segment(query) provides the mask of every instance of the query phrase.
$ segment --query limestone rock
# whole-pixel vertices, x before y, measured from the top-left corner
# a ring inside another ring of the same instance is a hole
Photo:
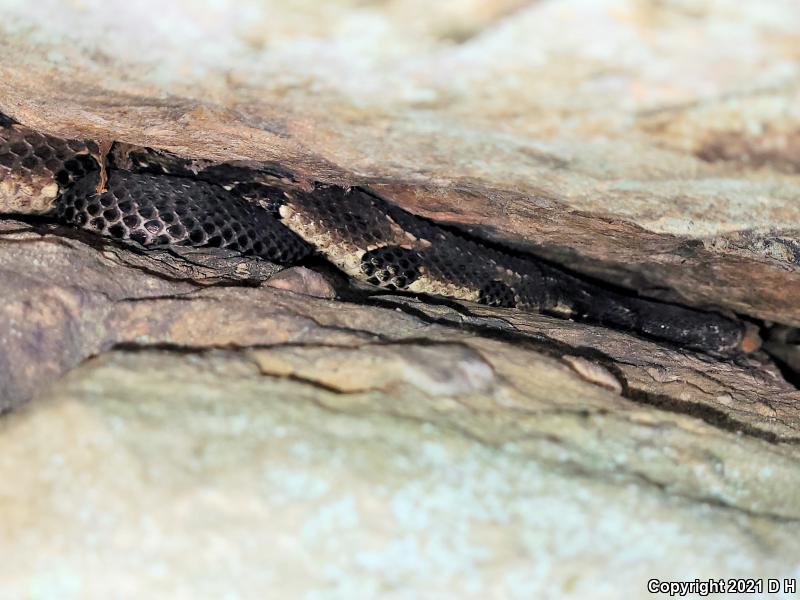
[[[143,251],[35,220],[0,219],[0,556],[0,598],[283,597],[648,598],[646,580],[734,577],[800,578],[800,392],[765,354],[724,361],[607,329],[510,310],[386,295],[375,298],[306,266],[284,271],[256,260],[206,251]],[[0,111],[45,132],[159,147],[189,157],[256,165],[305,188],[315,181],[367,185],[407,209],[650,296],[776,322],[785,362],[794,364],[800,312],[800,172],[798,95],[800,16],[792,0],[692,2],[638,0],[303,2],[245,0],[208,3],[44,0],[0,5]]]
[[[443,361],[453,360],[479,372],[469,389],[385,379],[342,390],[330,385],[328,368],[300,373],[304,366],[333,360],[340,350],[322,345],[298,350],[216,351],[181,354],[151,350],[107,353],[73,371],[41,401],[7,417],[0,425],[0,492],[6,538],[0,572],[7,596],[63,597],[65,589],[76,597],[143,596],[322,597],[329,598],[438,596],[476,598],[585,597],[618,599],[621,589],[643,599],[648,578],[681,579],[707,576],[796,577],[800,487],[797,448],[728,433],[690,417],[657,411],[620,398],[529,352],[524,368],[540,385],[518,389],[507,368],[490,376],[482,366],[503,359],[453,344],[437,349]],[[368,345],[349,349],[345,356],[355,365],[387,354],[408,370],[418,369],[417,355],[431,348],[411,342],[375,350]],[[268,375],[265,363],[293,365],[298,377]]]

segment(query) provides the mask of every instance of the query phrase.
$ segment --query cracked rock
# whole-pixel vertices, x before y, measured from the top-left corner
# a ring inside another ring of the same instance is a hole
[[[253,356],[263,373],[311,381],[323,386],[346,393],[371,389],[390,390],[399,385],[411,386],[430,396],[458,396],[462,394],[488,393],[493,384],[493,369],[473,348],[452,344],[403,344],[366,345],[358,348],[347,349],[290,347],[253,352]]]
[[[325,389],[315,381],[264,373],[262,359],[247,350],[177,353],[145,349],[134,352],[111,352],[82,364],[40,400],[0,421],[0,493],[6,537],[0,571],[5,591],[28,590],[48,572],[47,584],[59,590],[68,583],[83,597],[109,597],[124,588],[134,597],[151,590],[173,589],[186,598],[192,590],[257,598],[266,586],[280,586],[282,594],[373,596],[401,587],[437,595],[467,597],[524,597],[533,591],[550,596],[614,597],[619,589],[631,589],[635,598],[657,564],[659,578],[677,579],[694,572],[748,573],[751,577],[792,576],[800,533],[798,448],[724,432],[689,416],[666,413],[625,400],[531,354],[524,368],[538,385],[519,390],[508,369],[487,391],[416,387],[399,381],[383,388]],[[313,357],[336,356],[336,350],[314,345],[279,352],[280,359],[299,373]],[[90,565],[103,565],[103,577]]]
[[[407,296],[370,296],[311,264],[285,269],[229,253],[180,249],[146,252],[34,219],[0,219],[0,596],[12,598],[262,597],[277,589],[283,597],[648,598],[647,579],[800,577],[800,398],[796,374],[800,287],[799,14],[791,1],[690,3],[625,0],[396,2],[241,2],[187,3],[41,0],[0,6],[0,112],[53,135],[160,148],[209,168],[224,160],[307,190],[316,182],[366,186],[408,210],[522,252],[531,252],[641,295],[741,315],[764,327],[766,352],[726,361],[612,330],[518,311]]]

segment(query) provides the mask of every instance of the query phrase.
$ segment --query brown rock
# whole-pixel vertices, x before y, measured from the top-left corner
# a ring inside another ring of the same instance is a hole
[[[320,273],[304,267],[293,267],[283,271],[272,277],[267,281],[266,285],[278,289],[287,290],[320,298],[333,299],[336,295],[333,285]]]
[[[647,579],[683,580],[701,577],[797,577],[800,393],[764,354],[727,362],[602,328],[507,310],[388,297],[334,302],[330,282],[305,268],[287,270],[216,252],[144,252],[39,223],[0,220],[0,409],[17,408],[0,419],[0,593],[13,597],[263,597],[268,589],[286,596],[344,597],[406,596],[647,598]],[[43,0],[0,7],[0,110],[29,125],[58,135],[154,146],[189,157],[265,166],[307,188],[313,181],[367,185],[406,208],[649,295],[733,311],[782,324],[767,341],[796,361],[794,330],[800,323],[798,134],[799,15],[791,2],[498,1],[333,3],[184,3]]]

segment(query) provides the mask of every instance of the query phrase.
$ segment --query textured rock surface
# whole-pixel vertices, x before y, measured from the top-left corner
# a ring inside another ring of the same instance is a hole
[[[531,352],[526,363],[498,368],[498,347],[443,344],[435,348],[438,363],[457,366],[450,374],[424,377],[433,348],[413,343],[353,346],[344,355],[367,370],[367,377],[349,374],[340,382],[327,364],[343,351],[325,346],[176,354],[156,351],[105,354],[71,373],[35,411],[14,413],[0,424],[0,487],[7,540],[0,572],[7,597],[92,597],[165,595],[171,597],[398,597],[593,598],[644,597],[647,578],[680,579],[709,576],[797,577],[800,472],[796,450],[724,432],[686,416],[659,413],[584,382]],[[515,376],[538,381],[521,390]],[[294,378],[275,377],[293,369]]]
[[[431,352],[416,356],[417,368],[410,374],[388,354],[365,364],[349,357],[344,347],[412,340],[433,344],[457,341],[492,344],[500,363],[525,365],[529,354],[568,358],[564,364],[589,381],[594,376],[573,359],[583,357],[607,374],[627,396],[672,410],[695,414],[726,429],[745,431],[765,439],[796,443],[800,438],[800,393],[761,357],[731,362],[663,346],[624,333],[518,311],[478,306],[438,305],[388,296],[361,299],[360,303],[329,300],[331,288],[322,275],[311,276],[300,269],[285,270],[266,286],[259,283],[273,272],[257,270],[263,263],[236,258],[208,260],[203,252],[143,254],[79,232],[66,239],[63,228],[6,221],[0,228],[0,286],[8,291],[2,308],[0,383],[5,408],[37,395],[64,373],[92,356],[117,346],[165,346],[192,349],[289,345],[286,361],[268,362],[275,375],[301,377],[310,368],[326,387],[349,391],[345,386],[370,387],[374,378],[392,377],[392,371],[433,382],[437,371],[454,380],[470,381],[471,373]],[[290,349],[307,343],[339,348],[322,364],[301,368],[292,365],[303,357]],[[526,376],[519,390],[542,385],[535,377]]]
[[[0,410],[36,398],[0,421],[0,598],[215,597],[359,597],[644,597],[647,578],[800,577],[800,394],[763,356],[727,363],[608,330],[512,311],[396,297],[332,299],[336,279],[301,268],[281,272],[262,262],[196,251],[146,254],[47,225],[0,220]],[[191,156],[279,163],[302,179],[368,184],[414,212],[455,223],[654,296],[719,307],[791,325],[800,325],[800,114],[798,108],[800,14],[791,0],[754,3],[610,0],[520,1],[256,2],[175,3],[43,0],[0,5],[0,110],[51,133],[160,146]]]
[[[0,577],[9,596],[140,597],[157,591],[176,597],[231,594],[254,599],[266,587],[325,597],[452,593],[462,597],[618,597],[620,588],[640,596],[648,577],[797,576],[800,470],[798,402],[800,395],[768,365],[723,363],[618,333],[510,310],[426,304],[406,298],[365,299],[366,305],[298,294],[291,287],[325,296],[320,280],[299,274],[282,278],[280,288],[235,280],[247,264],[236,258],[198,266],[198,256],[142,255],[89,238],[56,236],[56,228],[7,222],[0,238],[0,285],[11,292],[2,308],[4,361],[0,368],[4,399],[39,398],[0,420],[0,501],[3,556]]]

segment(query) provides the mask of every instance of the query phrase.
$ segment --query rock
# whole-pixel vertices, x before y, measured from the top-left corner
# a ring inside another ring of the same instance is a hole
[[[378,386],[381,381],[412,381],[422,389],[466,390],[487,385],[499,366],[488,366],[468,351],[451,360],[439,351],[454,341],[470,340],[470,344],[503,342],[510,348],[518,347],[566,361],[577,374],[603,386],[614,386],[603,372],[610,374],[627,397],[701,417],[731,431],[746,431],[769,440],[796,441],[800,436],[799,392],[763,356],[737,362],[722,361],[697,353],[673,349],[620,332],[519,311],[471,305],[466,315],[452,307],[387,296],[342,302],[268,285],[254,287],[252,278],[239,279],[241,259],[208,261],[199,269],[196,254],[144,253],[81,233],[69,239],[55,234],[61,230],[6,221],[0,233],[0,287],[9,291],[0,311],[0,341],[5,349],[0,369],[4,409],[32,398],[85,359],[115,347],[173,347],[176,351],[230,347],[272,348],[268,359],[254,353],[266,373],[304,378],[313,373],[321,386],[347,391]],[[390,344],[414,338],[432,346],[410,352]],[[347,348],[372,343],[373,354],[366,359],[354,358]],[[326,357],[304,348],[310,343],[339,349]],[[527,360],[503,353],[507,361],[521,365]],[[540,385],[525,375],[526,386]],[[274,347],[287,344],[283,354]],[[305,276],[312,282],[323,275]]]
[[[398,589],[476,597],[585,596],[614,598],[622,588],[637,596],[656,568],[661,579],[678,579],[696,572],[793,577],[799,501],[797,393],[766,365],[728,363],[658,345],[621,333],[511,310],[426,304],[407,298],[366,299],[367,304],[330,300],[233,280],[219,287],[153,274],[163,256],[137,255],[140,264],[126,258],[132,249],[106,250],[29,225],[8,223],[0,241],[0,275],[4,289],[17,289],[0,313],[7,337],[2,379],[16,402],[35,394],[39,398],[0,420],[0,491],[6,531],[0,575],[10,596],[74,593],[82,597],[106,597],[123,588],[133,598],[165,590],[177,598],[211,590],[249,598],[268,585],[300,595],[343,597],[384,594]],[[169,271],[195,268],[174,255]]]
[[[266,283],[270,287],[292,291],[320,298],[324,298],[331,299],[335,297],[336,293],[332,284],[321,274],[305,267],[292,267],[277,274],[269,279]]]
[[[800,476],[796,445],[780,445],[726,432],[691,417],[654,410],[587,383],[549,359],[524,350],[525,364],[501,365],[514,347],[484,343],[481,353],[456,343],[436,348],[442,360],[499,366],[491,379],[481,374],[471,387],[421,386],[411,379],[376,382],[368,370],[351,370],[348,389],[329,385],[330,370],[304,370],[308,364],[334,361],[340,349],[315,344],[299,349],[174,352],[151,350],[107,353],[78,367],[38,402],[0,422],[0,483],[5,533],[0,574],[7,595],[92,597],[208,594],[259,598],[265,589],[280,589],[282,595],[338,598],[423,595],[508,598],[557,597],[617,598],[621,589],[644,599],[648,579],[678,580],[699,577],[796,577]],[[428,347],[412,342],[385,347],[397,364],[414,371]],[[384,352],[370,344],[346,349],[347,364],[362,365]],[[287,364],[279,376],[265,373],[264,364]]]
[[[648,598],[647,581],[718,577],[799,578],[800,396],[795,378],[763,352],[726,361],[603,328],[518,311],[403,296],[368,296],[307,265],[286,270],[231,254],[202,251],[146,252],[34,220],[0,219],[0,413],[0,577],[3,597],[262,597],[272,589],[291,597],[503,597]],[[315,181],[368,186],[409,210],[652,297],[734,312],[774,324],[765,346],[789,366],[797,361],[800,234],[797,91],[799,14],[789,2],[695,4],[633,1],[326,3],[309,10],[296,2],[185,4],[85,0],[79,5],[47,0],[0,7],[0,111],[49,133],[158,147],[189,157],[257,166],[303,189]]]
[[[566,355],[562,357],[562,361],[568,365],[578,374],[583,378],[588,381],[617,393],[621,393],[623,389],[622,383],[611,371],[600,364],[579,356]]]

